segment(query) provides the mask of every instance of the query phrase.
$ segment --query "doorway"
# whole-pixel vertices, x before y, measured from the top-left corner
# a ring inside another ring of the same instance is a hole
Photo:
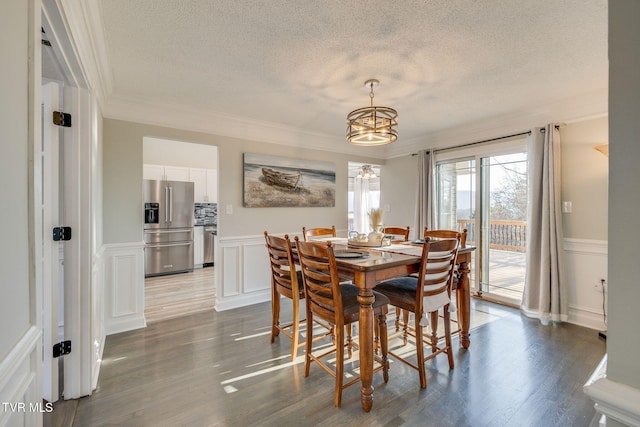
[[[524,286],[526,266],[526,215],[528,184],[527,179],[527,157],[525,140],[521,139],[504,143],[436,156],[436,227],[442,229],[467,230],[467,244],[478,248],[473,252],[471,282],[476,294],[515,306],[520,306]]]
[[[192,221],[192,256],[189,267],[180,273],[155,275],[145,274],[144,297],[145,303],[144,314],[147,323],[178,317],[200,311],[213,309],[215,305],[215,266],[218,219],[217,211],[218,177],[218,150],[216,146],[176,140],[169,140],[151,136],[143,138],[143,176],[144,180],[193,182],[193,201],[189,208]],[[145,265],[148,260],[145,254]]]

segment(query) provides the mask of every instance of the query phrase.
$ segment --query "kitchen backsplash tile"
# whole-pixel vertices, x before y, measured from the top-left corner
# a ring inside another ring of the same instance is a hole
[[[217,225],[217,203],[194,203],[195,225]]]

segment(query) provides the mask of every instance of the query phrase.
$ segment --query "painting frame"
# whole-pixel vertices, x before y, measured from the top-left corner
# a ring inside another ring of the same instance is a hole
[[[336,167],[334,162],[293,158],[251,153],[243,153],[243,207],[252,208],[277,207],[335,207],[335,201]]]

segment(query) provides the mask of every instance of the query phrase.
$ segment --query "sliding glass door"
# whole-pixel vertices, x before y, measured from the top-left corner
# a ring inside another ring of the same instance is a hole
[[[527,158],[524,141],[513,141],[488,147],[476,147],[472,150],[437,157],[436,176],[436,228],[443,229],[467,230],[467,244],[475,247],[471,278],[476,293],[519,306],[521,301],[525,275],[525,248],[527,193]]]

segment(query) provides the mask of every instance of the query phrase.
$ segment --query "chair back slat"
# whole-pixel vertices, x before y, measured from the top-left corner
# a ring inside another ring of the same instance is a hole
[[[337,237],[337,232],[335,226],[332,225],[330,228],[321,228],[323,227],[309,228],[303,227],[302,232],[304,241],[308,241],[313,237]]]
[[[402,241],[407,241],[409,240],[410,228],[408,225],[406,228],[398,227],[384,227],[383,230],[384,235],[388,235],[400,237],[400,239],[396,239]]]
[[[450,233],[446,233],[447,237],[435,240],[430,237],[426,236],[424,244],[418,278],[418,292],[416,292],[416,304],[421,310],[424,297],[431,296],[446,292],[450,297],[456,259],[460,243],[461,234],[457,232]]]
[[[333,248],[330,242],[302,242],[296,236],[296,247],[302,271],[303,282],[307,304],[312,312],[321,316],[326,316],[329,312],[334,318],[334,324],[339,325],[344,324],[342,301],[338,273]]]
[[[293,255],[292,251],[291,242],[287,234],[283,238],[268,234],[265,230],[265,239],[270,261],[271,275],[273,283],[292,290],[292,293],[296,293],[301,289],[302,283],[298,283]]]

